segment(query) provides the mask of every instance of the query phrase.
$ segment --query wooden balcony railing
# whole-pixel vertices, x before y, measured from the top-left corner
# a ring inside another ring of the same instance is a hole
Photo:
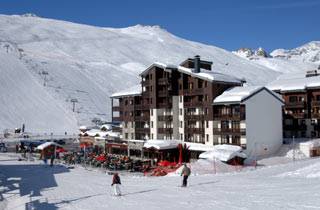
[[[216,134],[220,135],[221,134],[236,134],[245,135],[246,133],[246,129],[236,128],[213,128],[213,133]]]
[[[220,114],[214,114],[214,118],[217,120],[225,120],[232,119],[230,120],[236,119],[241,120],[245,120],[245,113],[236,113],[224,114],[218,113]]]
[[[135,131],[138,133],[150,133],[150,128],[135,128]]]
[[[118,122],[122,121],[122,118],[120,117],[114,117],[113,116],[112,121]]]
[[[311,116],[311,118],[315,118],[320,119],[320,113],[312,113]]]
[[[204,94],[204,89],[200,88],[198,89],[193,89],[191,90],[187,89],[183,90],[183,94],[186,95],[200,95]]]
[[[196,134],[203,134],[205,130],[204,128],[185,128],[185,133]]]
[[[203,115],[184,115],[184,119],[187,120],[201,121],[204,120],[205,116]]]
[[[141,116],[142,115],[138,116],[135,116],[134,119],[138,121],[149,121],[150,120],[150,116],[149,115],[145,115]]]
[[[311,104],[313,107],[320,107],[320,101],[312,101]]]
[[[283,128],[285,130],[299,130],[300,131],[307,130],[307,126],[305,125],[299,125],[293,124],[295,125],[284,125]]]
[[[171,128],[158,128],[158,133],[165,134],[172,134],[173,133],[173,129]]]
[[[306,107],[306,102],[302,101],[304,102],[288,102],[285,104],[285,108],[287,109],[294,108],[302,108]]]
[[[299,118],[300,119],[307,118],[307,114],[305,113],[288,113],[287,115],[292,117],[293,118]]]
[[[112,111],[120,111],[120,107],[118,106],[113,106],[112,109]]]
[[[173,116],[171,115],[167,115],[165,116],[158,116],[158,121],[172,121],[173,120]]]

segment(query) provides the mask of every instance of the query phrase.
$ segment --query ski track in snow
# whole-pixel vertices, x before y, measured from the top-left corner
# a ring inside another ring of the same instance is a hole
[[[319,176],[308,178],[309,173],[319,173],[320,169],[319,159],[313,159],[298,161],[291,163],[260,168],[256,170],[233,173],[213,175],[204,175],[190,176],[188,182],[190,187],[184,188],[178,187],[181,183],[181,176],[153,177],[144,177],[139,175],[121,174],[122,184],[121,188],[123,196],[117,197],[112,195],[111,182],[112,177],[98,170],[88,171],[81,167],[76,167],[70,170],[63,166],[46,167],[37,161],[33,162],[17,161],[15,155],[0,154],[0,178],[1,182],[0,193],[4,198],[6,203],[5,209],[15,210],[22,209],[39,209],[43,210],[60,209],[68,210],[75,209],[140,209],[147,208],[151,210],[159,209],[320,209],[319,192]],[[291,176],[290,173],[303,170],[302,176]]]

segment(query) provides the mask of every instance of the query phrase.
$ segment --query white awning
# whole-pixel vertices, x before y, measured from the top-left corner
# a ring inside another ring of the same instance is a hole
[[[46,142],[42,144],[36,147],[38,148],[35,149],[42,150],[50,146],[53,146],[62,147],[62,146],[54,142]]]

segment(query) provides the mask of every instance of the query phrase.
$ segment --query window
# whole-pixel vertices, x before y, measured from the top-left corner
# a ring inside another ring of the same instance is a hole
[[[208,95],[205,95],[205,101],[208,101]]]
[[[198,80],[198,88],[203,88],[203,80],[199,79]]]
[[[180,134],[180,140],[183,140],[183,134]]]
[[[209,134],[206,134],[206,142],[209,142]]]
[[[180,114],[181,115],[182,115],[182,111],[184,111],[180,108],[179,110]]]
[[[154,134],[151,134],[151,139],[154,139]]]
[[[210,122],[206,121],[206,128],[209,128],[209,123]]]
[[[182,96],[179,96],[180,103],[182,103]]]
[[[180,121],[180,128],[183,128],[183,121]]]
[[[134,139],[134,135],[135,134],[131,133],[131,139]]]
[[[316,95],[316,101],[320,101],[320,95]]]
[[[153,121],[151,121],[151,128],[153,128]]]
[[[125,100],[125,105],[128,105],[128,100]]]
[[[128,139],[128,133],[125,133],[125,139]]]
[[[153,109],[151,109],[151,110],[150,113],[151,111],[151,116],[153,116]]]
[[[289,102],[292,103],[297,102],[298,99],[297,96],[289,96]]]

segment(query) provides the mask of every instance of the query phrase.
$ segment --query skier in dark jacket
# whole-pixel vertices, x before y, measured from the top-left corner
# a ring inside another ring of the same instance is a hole
[[[115,187],[114,188],[114,195],[118,196],[122,196],[121,195],[120,187],[121,183],[120,177],[118,173],[114,173],[111,186]]]
[[[188,167],[186,163],[184,163],[184,166],[181,173],[181,176],[183,176],[183,182],[182,187],[186,187],[187,185],[187,180],[191,173],[191,171],[189,167]]]

